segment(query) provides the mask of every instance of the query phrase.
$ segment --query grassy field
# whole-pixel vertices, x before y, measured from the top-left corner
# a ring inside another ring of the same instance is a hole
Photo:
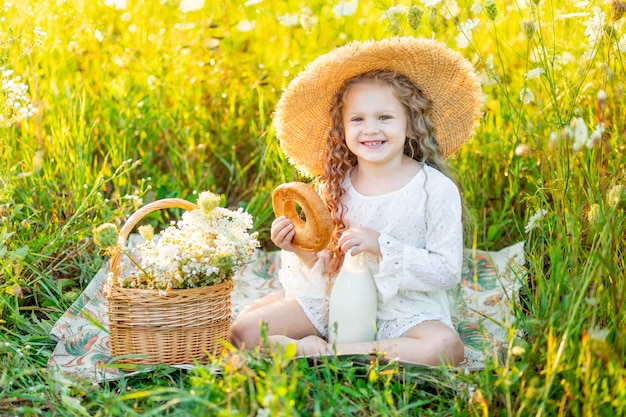
[[[626,146],[625,115],[626,2],[537,0],[350,1],[52,0],[16,0],[0,5],[0,311],[0,415],[112,416],[117,415],[290,415],[626,416]],[[517,328],[525,334],[501,364],[488,363],[485,370],[473,373],[440,370],[420,373],[376,362],[353,368],[333,359],[316,365],[292,358],[293,352],[277,352],[269,358],[228,352],[218,362],[190,371],[168,368],[95,386],[79,379],[56,385],[45,364],[55,345],[47,333],[107,259],[94,246],[90,229],[103,222],[122,223],[141,204],[168,196],[195,200],[195,193],[205,189],[224,194],[228,207],[244,206],[252,215],[266,247],[272,247],[266,236],[273,216],[268,196],[277,184],[299,178],[285,161],[272,130],[272,111],[283,87],[314,57],[346,42],[394,35],[426,36],[442,41],[469,58],[481,75],[486,98],[484,116],[473,138],[451,160],[463,181],[465,196],[476,221],[473,239],[477,248],[492,250],[526,240],[528,275],[517,313]]]

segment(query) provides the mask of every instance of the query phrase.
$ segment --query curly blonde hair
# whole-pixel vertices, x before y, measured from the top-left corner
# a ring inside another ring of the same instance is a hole
[[[342,202],[346,191],[343,186],[345,179],[352,168],[357,165],[357,158],[349,149],[345,141],[343,118],[343,111],[348,93],[354,86],[367,82],[384,82],[393,88],[396,96],[407,112],[406,139],[404,153],[408,156],[440,171],[454,182],[461,191],[460,181],[440,151],[434,128],[429,116],[431,103],[411,80],[400,74],[392,71],[376,70],[346,79],[341,88],[333,98],[330,114],[332,125],[327,140],[327,159],[323,175],[318,179],[323,197],[330,211],[335,227],[328,249],[331,255],[328,267],[328,273],[331,278],[337,274],[342,264],[344,255],[338,244],[341,234],[348,226],[344,221],[343,215],[348,209]]]

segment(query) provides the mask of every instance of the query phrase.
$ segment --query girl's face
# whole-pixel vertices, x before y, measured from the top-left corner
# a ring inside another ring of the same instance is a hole
[[[356,156],[360,164],[368,163],[378,165],[393,163],[398,163],[402,160],[406,136],[407,116],[404,107],[396,97],[393,88],[387,84],[379,81],[367,81],[351,87],[346,96],[342,117],[344,126],[346,145]]]

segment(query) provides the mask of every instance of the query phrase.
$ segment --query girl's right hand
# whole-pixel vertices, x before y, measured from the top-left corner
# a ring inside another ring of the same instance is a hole
[[[290,252],[294,252],[295,248],[291,243],[293,238],[295,234],[294,226],[290,219],[285,216],[280,216],[275,219],[272,223],[270,233],[271,239],[274,244],[279,248]]]
[[[293,223],[285,216],[280,216],[272,222],[270,233],[271,239],[274,244],[281,249],[290,252],[294,252],[300,259],[303,264],[310,268],[315,264],[318,258],[316,253],[304,251],[292,245],[292,241],[295,234]]]

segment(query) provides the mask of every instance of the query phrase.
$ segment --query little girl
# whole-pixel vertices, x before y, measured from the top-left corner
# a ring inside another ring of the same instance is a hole
[[[403,361],[430,365],[457,364],[464,358],[463,345],[452,324],[446,290],[458,284],[461,276],[463,241],[463,205],[458,186],[444,158],[456,150],[470,135],[482,102],[480,86],[469,62],[438,42],[407,37],[349,44],[315,60],[291,83],[278,104],[275,122],[278,137],[286,154],[299,170],[315,178],[322,197],[330,210],[335,226],[335,232],[327,249],[317,253],[306,252],[291,245],[294,234],[293,224],[285,217],[276,218],[271,227],[271,240],[282,250],[279,276],[283,289],[254,302],[241,313],[232,326],[231,340],[237,347],[254,347],[261,343],[261,323],[266,323],[268,342],[278,344],[295,343],[300,354],[366,354],[375,351]],[[365,252],[378,292],[377,341],[331,345],[326,340],[328,333],[328,294],[348,249],[354,255]]]

